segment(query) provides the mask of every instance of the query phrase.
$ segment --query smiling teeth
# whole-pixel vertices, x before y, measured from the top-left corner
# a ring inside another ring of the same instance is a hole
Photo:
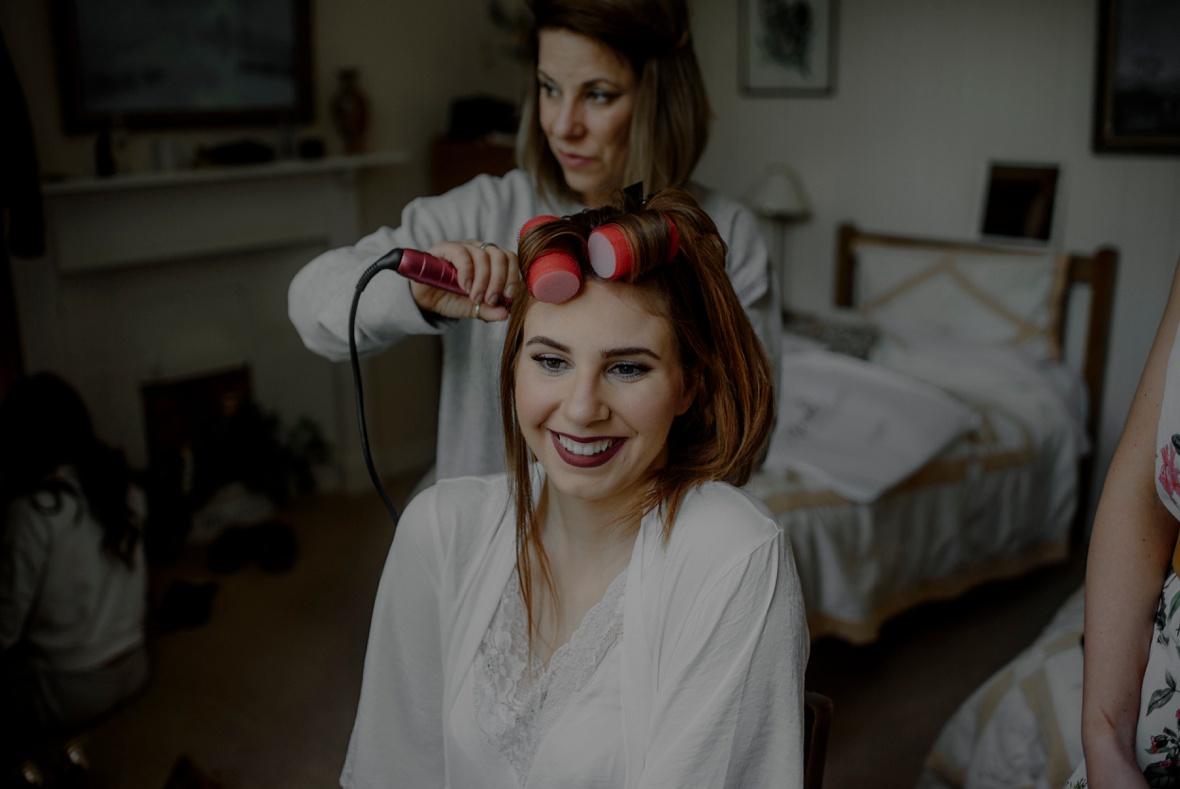
[[[604,452],[616,443],[616,439],[606,439],[598,442],[588,443],[576,442],[563,436],[558,435],[558,440],[563,447],[573,454],[581,456],[591,456]]]

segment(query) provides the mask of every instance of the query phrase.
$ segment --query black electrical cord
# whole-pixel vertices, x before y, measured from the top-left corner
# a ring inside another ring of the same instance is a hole
[[[348,327],[350,359],[354,382],[357,416],[362,450],[370,479],[377,490],[396,525],[399,519],[398,511],[380,480],[373,461],[368,441],[359,357],[356,345],[356,334],[355,325],[360,296],[374,276],[384,270],[396,270],[401,258],[400,254],[394,255],[390,254],[383,257],[363,272],[357,283],[350,309]]]

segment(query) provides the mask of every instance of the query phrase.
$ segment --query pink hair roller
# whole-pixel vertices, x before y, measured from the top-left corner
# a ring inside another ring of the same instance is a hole
[[[560,303],[571,299],[580,291],[582,282],[581,271],[578,261],[567,252],[560,250],[551,250],[537,257],[528,268],[527,279],[529,290],[535,299],[548,303]]]
[[[527,283],[530,292],[535,299],[548,303],[560,303],[571,299],[580,291],[582,282],[580,265],[575,257],[562,250],[554,249],[538,256],[530,265],[527,275]],[[559,218],[551,215],[540,215],[526,222],[522,227],[518,236],[518,244],[526,232],[538,226]]]
[[[621,229],[615,225],[609,224],[600,227],[591,232],[588,241],[588,253],[591,265],[597,275],[608,280],[618,279],[629,275],[633,265],[633,253]],[[671,240],[667,261],[671,261],[678,252],[678,232],[672,220],[665,217],[670,230]]]
[[[559,219],[559,217],[548,215],[539,215],[525,222],[518,234],[518,246],[523,237],[523,235],[530,230],[542,224]]]
[[[618,279],[625,276],[631,271],[633,260],[632,252],[622,231],[617,226],[608,224],[595,229],[590,233],[587,244],[590,263],[596,274],[606,280]]]

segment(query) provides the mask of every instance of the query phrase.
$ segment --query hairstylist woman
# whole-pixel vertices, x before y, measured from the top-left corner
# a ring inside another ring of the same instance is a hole
[[[774,415],[770,366],[724,274],[725,248],[710,220],[683,190],[666,190],[639,207],[593,209],[529,229],[520,246],[525,275],[554,251],[570,253],[583,277],[582,291],[563,303],[543,303],[525,291],[513,301],[499,377],[503,419],[509,472],[441,481],[412,500],[397,530],[375,603],[359,707],[342,780],[344,787],[434,787],[494,789],[570,786],[591,789],[654,787],[798,787],[802,785],[803,676],[809,647],[799,581],[784,535],[759,502],[740,489],[763,451]],[[601,257],[590,232],[605,225],[626,240],[633,266],[614,281],[599,278]]]
[[[349,307],[360,273],[395,246],[426,250],[453,262],[470,297],[457,296],[386,273],[373,278],[359,304],[356,341],[362,353],[380,350],[411,334],[442,334],[444,347],[436,465],[438,479],[503,470],[504,450],[497,426],[495,386],[507,315],[503,302],[522,291],[515,252],[518,233],[526,220],[541,214],[566,215],[601,204],[612,191],[642,180],[647,192],[687,184],[706,143],[709,108],[692,43],[685,0],[533,0],[532,47],[537,88],[526,96],[517,143],[518,168],[501,178],[482,176],[442,196],[416,199],[407,206],[398,229],[381,228],[352,247],[333,250],[313,260],[291,282],[288,313],[304,342],[312,350],[333,359],[347,358]],[[777,360],[779,308],[764,244],[754,217],[737,203],[694,185],[692,191],[728,245],[727,274],[773,363]]]

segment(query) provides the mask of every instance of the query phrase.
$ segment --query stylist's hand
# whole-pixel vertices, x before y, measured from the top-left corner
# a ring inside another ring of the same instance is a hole
[[[431,254],[449,261],[456,267],[459,284],[470,294],[466,297],[416,282],[411,282],[411,292],[415,301],[421,309],[446,317],[458,319],[477,318],[483,321],[499,321],[508,318],[508,311],[504,304],[520,291],[521,279],[516,254],[489,243],[470,239],[462,242],[441,242],[426,250]]]

